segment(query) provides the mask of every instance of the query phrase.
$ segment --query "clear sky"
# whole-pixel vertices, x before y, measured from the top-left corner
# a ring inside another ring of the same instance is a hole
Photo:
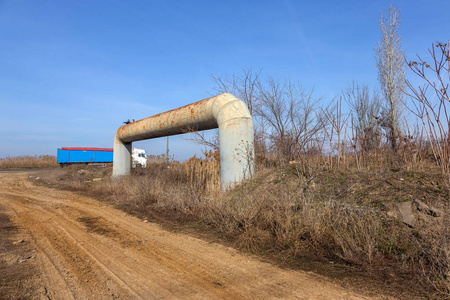
[[[115,131],[127,119],[140,119],[207,98],[213,93],[214,84],[210,75],[223,76],[241,73],[244,68],[263,69],[263,75],[299,81],[306,89],[315,88],[316,94],[330,100],[341,92],[354,79],[373,87],[377,86],[377,73],[373,50],[380,36],[376,22],[381,12],[385,12],[391,3],[401,11],[403,47],[409,60],[417,53],[425,56],[432,42],[450,40],[450,0],[366,1],[297,1],[289,0],[267,1],[132,1],[0,0],[0,157],[42,154],[56,155],[56,148],[65,146],[112,147]],[[177,137],[171,137],[170,151],[181,161],[199,151],[199,147]],[[148,154],[165,154],[165,138],[135,143],[137,147],[144,148]]]

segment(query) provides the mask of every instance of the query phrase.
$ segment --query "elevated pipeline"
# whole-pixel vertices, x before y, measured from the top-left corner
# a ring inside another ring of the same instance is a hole
[[[221,187],[222,192],[252,176],[254,172],[254,137],[253,120],[245,103],[231,94],[226,93],[209,98],[172,110],[121,126],[117,131],[114,141],[114,151],[113,178],[131,173],[131,154],[132,142],[142,140],[174,135],[185,133],[187,129],[205,130],[219,128],[220,169]]]

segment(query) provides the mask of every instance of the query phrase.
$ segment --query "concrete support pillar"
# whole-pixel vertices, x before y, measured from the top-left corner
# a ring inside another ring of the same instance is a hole
[[[132,160],[131,156],[132,152],[132,143],[123,143],[116,137],[114,140],[113,166],[113,177],[117,177],[119,176],[131,174]]]

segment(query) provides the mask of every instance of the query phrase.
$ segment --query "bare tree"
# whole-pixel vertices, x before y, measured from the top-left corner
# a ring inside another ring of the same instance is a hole
[[[256,159],[263,162],[269,152],[286,161],[295,159],[303,151],[306,144],[312,140],[314,135],[323,128],[323,120],[319,117],[321,110],[317,109],[320,99],[313,96],[313,90],[307,92],[302,87],[287,80],[285,82],[271,78],[260,80],[261,71],[255,72],[251,69],[245,69],[242,75],[234,75],[230,77],[212,77],[215,83],[214,94],[221,93],[232,93],[246,103],[253,118],[255,129],[255,138],[254,142]],[[192,142],[210,147],[217,147],[217,133],[213,139],[208,139],[194,129],[190,129],[191,136],[188,140]]]
[[[231,93],[246,103],[253,117],[255,129],[255,151],[258,156],[265,147],[261,133],[263,130],[261,129],[262,125],[257,117],[260,104],[258,96],[258,89],[261,71],[254,72],[252,68],[243,69],[242,75],[236,75],[221,77],[211,76],[215,84],[213,90],[215,95],[225,93]],[[194,128],[188,128],[185,132],[191,134],[185,139],[191,142],[211,148],[218,148],[218,130],[215,129],[212,137],[207,137],[204,132],[199,132]]]
[[[397,149],[398,141],[399,120],[403,109],[402,104],[405,81],[405,55],[401,47],[401,36],[399,32],[399,28],[401,23],[399,10],[390,5],[387,16],[384,16],[381,12],[378,22],[381,34],[381,38],[375,50],[378,72],[378,79],[380,83],[382,93],[385,99],[385,104],[383,108],[383,121],[382,125],[386,128],[388,139],[393,149]]]
[[[219,93],[230,93],[236,96],[240,99],[244,101],[247,105],[251,114],[257,113],[260,106],[258,99],[258,93],[257,88],[259,84],[260,80],[259,78],[262,71],[254,72],[252,68],[248,68],[243,70],[243,74],[240,76],[232,74],[231,78],[226,77],[224,78],[211,75],[216,85],[213,90]]]
[[[259,89],[259,93],[261,104],[259,114],[267,126],[266,134],[273,147],[273,151],[277,153],[279,157],[285,160],[293,160],[299,156],[304,147],[314,136],[318,131],[322,129],[322,125],[317,108],[320,98],[314,98],[312,89],[310,92],[305,91],[300,85],[287,81],[284,84],[270,77],[265,84],[260,82]]]
[[[346,145],[345,144],[345,135],[343,135],[343,131],[350,116],[351,115],[343,116],[342,111],[342,98],[341,96],[334,106],[330,106],[330,107],[326,109],[322,109],[324,116],[328,122],[331,126],[331,131],[329,132],[325,123],[324,126],[324,130],[330,141],[330,158],[333,156],[333,144],[334,132],[336,133],[337,139],[337,164],[339,167],[341,160],[342,156],[342,144]],[[332,158],[330,160],[330,166],[332,166]],[[342,141],[342,137],[344,138]]]
[[[378,90],[376,90],[370,95],[369,87],[363,84],[361,85],[354,80],[343,93],[343,97],[345,101],[349,106],[354,116],[357,142],[364,147],[361,150],[365,151],[373,149],[378,143],[380,132],[380,122],[379,122],[381,106],[381,101]]]
[[[260,77],[262,70],[256,71],[256,72],[251,68],[243,69],[241,76],[234,74],[230,77],[227,76],[223,77],[217,77],[212,74],[212,78],[215,83],[215,87],[214,88],[215,94],[220,93],[230,93],[236,96],[247,104],[249,111],[253,118],[255,130],[254,145],[257,162],[263,160],[267,153],[267,148],[264,135],[265,129],[265,124],[260,115],[261,102],[258,87],[261,86],[261,82]]]
[[[215,149],[219,147],[219,134],[217,129],[215,129],[213,135],[209,137],[205,137],[205,131],[199,132],[197,128],[191,127],[190,127],[183,131],[183,133],[188,134],[184,139],[195,144],[196,144]]]
[[[450,181],[450,135],[449,131],[450,125],[450,94],[449,90],[450,86],[450,40],[449,44],[439,43],[436,45],[433,44],[429,52],[431,56],[429,63],[418,56],[418,61],[411,61],[408,65],[411,70],[423,80],[423,85],[415,88],[410,81],[406,81],[409,89],[409,95],[413,106],[409,108],[411,112],[418,117],[421,122],[436,161],[443,171],[447,173]]]

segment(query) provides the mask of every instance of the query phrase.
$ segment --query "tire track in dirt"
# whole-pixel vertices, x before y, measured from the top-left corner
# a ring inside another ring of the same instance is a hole
[[[213,243],[206,242],[191,236],[173,233],[161,229],[157,224],[147,223],[88,197],[83,197],[67,191],[60,191],[45,187],[32,185],[27,179],[29,173],[21,172],[5,174],[0,172],[0,200],[16,212],[15,221],[32,235],[41,255],[42,271],[48,282],[49,295],[63,299],[73,298],[80,299],[281,299],[370,299],[345,290],[322,277],[314,274],[300,271],[284,270],[239,253],[234,249]]]
[[[131,293],[138,297],[138,294],[134,292],[131,288],[123,284],[123,280],[112,271],[105,266],[97,257],[109,260],[105,263],[109,265],[116,264],[116,273],[121,273],[121,270],[125,270],[129,273],[135,273],[136,277],[132,280],[136,282],[136,278],[143,278],[147,272],[136,265],[136,268],[130,269],[128,264],[120,264],[121,261],[119,256],[109,254],[110,248],[102,249],[94,245],[103,245],[92,236],[88,235],[84,237],[79,237],[77,233],[72,228],[74,225],[80,227],[78,223],[64,218],[62,214],[57,211],[53,214],[47,213],[48,207],[43,208],[35,205],[34,210],[39,211],[39,218],[44,218],[56,231],[61,237],[63,232],[68,238],[62,244],[57,240],[52,241],[53,246],[66,252],[63,257],[73,257],[74,255],[70,253],[73,248],[78,247],[78,252],[82,252],[102,268],[108,273],[118,280],[120,284],[127,289],[131,290]],[[164,253],[156,248],[151,248],[147,247],[148,252],[159,261],[159,263],[171,269],[169,273],[162,269],[164,274],[159,274],[159,278],[170,278],[170,274],[176,273],[181,274],[184,272],[183,268],[175,263],[169,258],[165,257]],[[119,234],[114,239],[119,241],[122,246],[129,251],[122,254],[129,257],[131,252],[128,248],[142,248],[136,240],[136,236],[132,235],[134,239],[124,238],[128,234]],[[35,202],[39,201],[22,196],[19,200],[29,202]],[[141,284],[140,289],[147,289],[151,283],[145,282]],[[88,275],[85,270],[78,270],[77,273],[81,273],[85,279]],[[43,235],[48,236],[53,236],[56,234],[48,231]],[[80,264],[80,253],[74,256],[77,258],[77,264]],[[70,207],[67,211],[77,212],[76,208]],[[208,280],[204,287],[210,289],[210,283]],[[165,280],[164,285],[169,286],[171,283]],[[88,251],[83,245],[89,245]],[[36,221],[31,225],[36,228]],[[65,244],[70,244],[70,247],[64,247]],[[190,274],[194,278],[197,274]],[[55,213],[59,218],[54,218]],[[27,216],[27,220],[33,217]],[[144,262],[140,260],[140,265]],[[151,292],[147,291],[146,295]],[[65,262],[70,264],[70,261]],[[96,255],[89,255],[93,253]]]
[[[56,219],[54,215],[35,205],[29,206],[24,206],[17,203],[27,198],[17,196],[7,195],[5,198],[10,201],[14,201],[14,205],[11,206],[19,217],[19,221],[21,225],[31,231],[38,249],[43,254],[44,268],[44,274],[49,273],[49,282],[56,281],[57,286],[48,289],[61,299],[88,299],[90,294],[108,294],[104,291],[95,291],[84,282],[97,281],[102,278],[97,278],[96,273],[92,266],[96,263],[91,261],[87,251],[82,246],[82,242],[78,241],[63,227],[68,225],[63,223],[60,218]],[[113,292],[108,296],[116,296]]]

